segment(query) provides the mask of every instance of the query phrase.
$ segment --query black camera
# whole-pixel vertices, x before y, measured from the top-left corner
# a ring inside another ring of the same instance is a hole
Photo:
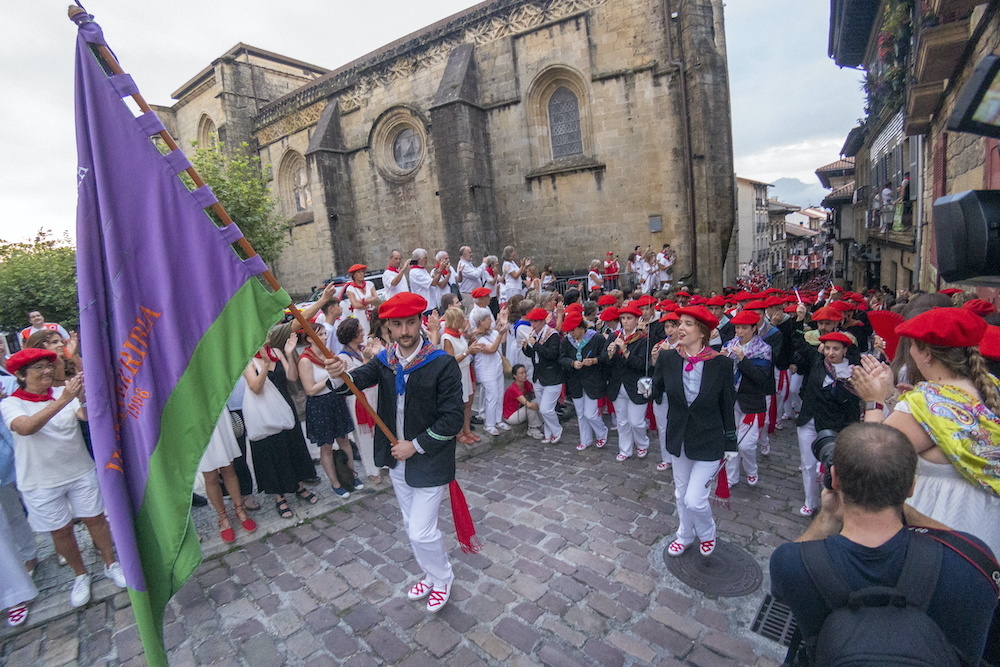
[[[832,477],[831,470],[833,455],[837,437],[837,432],[830,429],[825,429],[817,433],[812,445],[812,451],[815,457],[823,465],[823,484],[826,489],[832,489]]]

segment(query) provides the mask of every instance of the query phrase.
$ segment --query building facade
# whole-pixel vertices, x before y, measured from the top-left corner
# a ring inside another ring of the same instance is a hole
[[[481,3],[330,72],[272,54],[242,78],[222,75],[242,61],[239,46],[178,91],[168,114],[182,141],[195,138],[210,122],[227,144],[246,140],[272,170],[273,188],[292,223],[290,244],[273,267],[286,288],[296,294],[357,262],[380,267],[392,249],[447,249],[455,259],[460,245],[472,246],[476,255],[499,254],[506,244],[561,271],[579,271],[609,250],[625,257],[633,246],[672,244],[678,255],[675,276],[706,287],[721,286],[723,260],[733,229],[735,205],[729,94],[722,0],[497,0]]]
[[[745,275],[754,270],[767,273],[769,268],[770,246],[770,226],[768,188],[774,187],[770,184],[737,176],[737,229],[734,237],[737,241],[737,259],[740,275]]]

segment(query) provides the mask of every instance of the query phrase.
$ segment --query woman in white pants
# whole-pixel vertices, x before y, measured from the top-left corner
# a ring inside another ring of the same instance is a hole
[[[657,432],[661,455],[661,461],[657,465],[657,470],[662,472],[671,468],[672,458],[666,447],[666,441],[668,412],[668,404],[665,394],[654,387],[654,393],[652,397],[653,411],[657,427]],[[667,310],[661,317],[659,321],[663,323],[665,338],[654,345],[651,354],[651,362],[655,368],[659,354],[675,348],[677,344],[676,337],[677,326],[680,319],[676,312]]]
[[[534,364],[534,385],[538,396],[539,410],[544,426],[543,444],[557,444],[561,438],[562,430],[555,407],[561,393],[563,378],[563,371],[559,362],[560,350],[560,338],[557,332],[547,324],[549,313],[542,308],[534,308],[524,318],[531,322],[532,332],[524,349],[525,353],[532,357]]]
[[[580,438],[577,448],[580,452],[593,443],[600,449],[607,443],[608,430],[600,415],[598,401],[606,393],[607,377],[607,356],[605,339],[593,329],[588,329],[580,312],[566,313],[562,328],[567,335],[562,343],[560,361],[564,371],[567,394],[572,399],[577,415]]]
[[[348,411],[352,417],[355,428],[353,434],[363,466],[370,482],[377,484],[381,483],[381,469],[374,464],[374,435],[375,421],[359,402],[352,393],[346,397]],[[362,328],[349,319],[342,322],[337,330],[337,338],[343,350],[338,354],[344,358],[349,373],[370,360],[383,349],[379,338],[366,336]],[[372,386],[363,392],[368,403],[373,407],[378,404],[378,386]]]
[[[667,448],[671,456],[679,524],[677,535],[667,548],[667,555],[678,557],[697,541],[701,556],[711,556],[716,546],[716,527],[709,499],[711,478],[720,470],[722,460],[735,455],[737,449],[734,411],[733,362],[708,347],[712,329],[718,327],[718,319],[700,305],[676,310],[680,319],[677,334],[678,345],[675,350],[660,351],[653,374],[654,392],[665,392],[669,413]]]
[[[477,306],[470,313],[470,322],[473,329],[473,343],[468,347],[468,352],[474,355],[473,361],[477,382],[481,385],[484,410],[484,430],[492,436],[497,436],[501,430],[508,430],[509,426],[502,420],[501,407],[504,380],[502,359],[499,349],[507,334],[506,319],[507,309],[501,309],[501,319],[494,328],[492,314],[489,309]]]
[[[639,380],[651,373],[651,354],[648,347],[648,338],[645,332],[637,328],[642,312],[638,307],[628,304],[618,310],[622,328],[618,336],[610,340],[607,350],[610,371],[609,375],[608,396],[613,402],[617,418],[619,450],[615,460],[622,462],[635,455],[643,459],[648,453],[649,442],[645,418],[650,394],[640,393]]]

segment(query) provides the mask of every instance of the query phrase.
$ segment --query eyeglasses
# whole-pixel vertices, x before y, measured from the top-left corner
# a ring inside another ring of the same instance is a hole
[[[50,362],[44,363],[38,363],[30,365],[25,369],[29,370],[42,371],[49,370],[54,368],[54,364]]]

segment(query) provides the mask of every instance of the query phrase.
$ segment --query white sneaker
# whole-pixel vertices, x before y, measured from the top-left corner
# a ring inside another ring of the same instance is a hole
[[[485,432],[489,434],[490,435],[495,437],[499,435],[499,430],[494,426],[489,426],[484,428]]]
[[[497,424],[497,428],[498,428],[503,431],[508,431],[512,428],[505,422],[501,422]]]
[[[543,433],[536,429],[530,429],[527,431],[527,435],[537,440],[541,440],[545,437]]]
[[[75,577],[73,587],[71,593],[70,600],[72,607],[81,607],[87,604],[91,598],[91,583],[89,574],[84,574]]]
[[[127,585],[124,573],[119,563],[117,561],[108,566],[104,566],[104,576],[113,580],[116,585],[120,588],[126,588]]]

